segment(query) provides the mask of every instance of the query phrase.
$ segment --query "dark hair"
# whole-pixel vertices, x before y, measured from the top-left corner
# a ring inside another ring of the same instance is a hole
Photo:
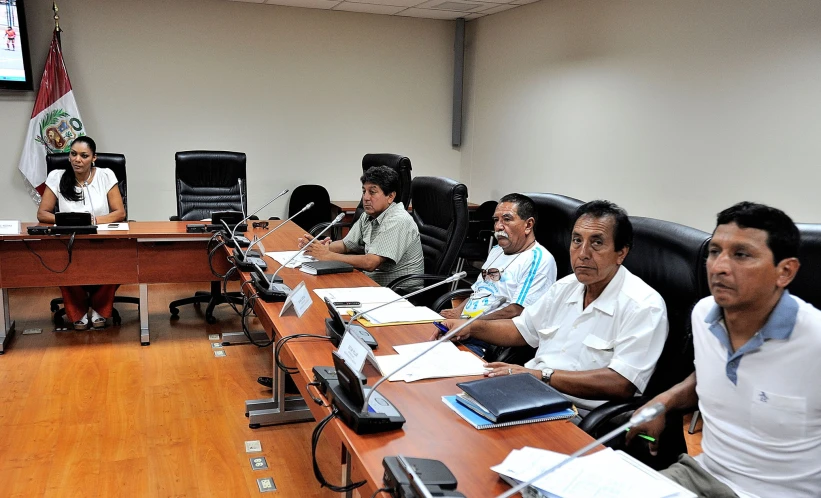
[[[387,197],[392,193],[397,193],[394,202],[399,200],[398,191],[399,193],[399,176],[397,172],[391,168],[383,165],[384,166],[374,166],[365,171],[360,180],[362,184],[369,183],[377,185]]]
[[[500,204],[508,202],[515,204],[517,214],[522,220],[526,220],[532,217],[534,220],[534,228],[538,221],[538,213],[535,204],[531,198],[525,195],[518,193],[511,193],[502,197],[499,201]]]
[[[775,265],[786,258],[797,257],[800,243],[800,232],[790,217],[781,210],[761,204],[744,201],[736,204],[720,212],[717,216],[717,226],[734,223],[741,228],[748,228],[759,229],[767,232],[767,245],[772,252]]]
[[[587,215],[597,218],[610,217],[614,218],[614,247],[617,252],[625,247],[632,247],[633,239],[633,227],[625,210],[614,203],[606,200],[594,200],[581,205],[576,210],[573,222],[573,227],[580,217]]]
[[[72,168],[71,168],[69,163],[69,167],[67,167],[61,177],[59,187],[60,192],[65,199],[76,202],[82,200],[82,194],[75,189],[76,179]],[[72,141],[72,146],[77,143],[85,143],[91,151],[92,155],[96,155],[96,143],[91,137],[85,136],[80,136]],[[70,163],[70,155],[68,159]]]

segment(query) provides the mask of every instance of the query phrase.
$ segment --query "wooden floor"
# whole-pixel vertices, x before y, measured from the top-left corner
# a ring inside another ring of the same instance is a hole
[[[181,307],[180,320],[171,321],[167,306],[171,300],[192,295],[195,290],[207,288],[207,284],[187,285],[151,285],[150,293],[151,346],[139,346],[139,320],[135,305],[117,304],[124,325],[94,332],[54,332],[48,305],[51,298],[59,296],[57,288],[11,290],[10,309],[18,330],[6,354],[0,357],[0,497],[117,496],[154,497],[234,497],[259,496],[256,478],[273,477],[279,492],[268,495],[311,497],[337,496],[318,485],[311,471],[310,437],[314,422],[250,430],[244,412],[244,400],[269,397],[271,392],[256,383],[256,376],[271,373],[271,349],[246,345],[226,347],[227,357],[215,359],[207,334],[240,330],[239,321],[229,306],[221,304],[216,311],[217,325],[206,325],[203,311],[190,306]],[[338,453],[327,445],[320,445],[320,464],[329,480],[338,482],[341,475]],[[252,471],[246,451],[243,441],[260,439],[270,470]],[[138,295],[137,286],[122,286],[120,295]],[[42,334],[22,335],[24,329],[42,328]]]

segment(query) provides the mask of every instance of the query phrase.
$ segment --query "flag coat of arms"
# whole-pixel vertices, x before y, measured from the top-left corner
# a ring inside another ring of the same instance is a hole
[[[84,129],[64,63],[57,32],[55,31],[50,47],[39,89],[33,110],[20,162],[18,167],[32,187],[41,195],[44,191],[47,174],[45,158],[47,154],[69,151],[71,142],[74,138],[85,134]]]

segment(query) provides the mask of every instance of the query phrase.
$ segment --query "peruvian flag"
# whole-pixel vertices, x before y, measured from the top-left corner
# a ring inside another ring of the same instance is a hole
[[[18,167],[32,187],[41,195],[44,191],[47,174],[45,157],[48,153],[69,152],[72,140],[78,136],[85,135],[83,124],[78,110],[64,62],[58,37],[58,32],[55,30],[28,129],[26,140]]]

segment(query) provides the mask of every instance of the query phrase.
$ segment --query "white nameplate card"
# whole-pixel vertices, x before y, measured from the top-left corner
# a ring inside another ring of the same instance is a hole
[[[13,235],[20,234],[21,225],[19,220],[0,220],[0,234],[7,235]]]
[[[346,332],[343,336],[337,351],[340,356],[356,371],[361,372],[370,350],[370,348],[354,334]]]
[[[281,316],[293,305],[295,311],[298,317],[301,317],[310,306],[312,304],[312,300],[303,280],[298,284],[288,296],[280,312],[279,316]]]

